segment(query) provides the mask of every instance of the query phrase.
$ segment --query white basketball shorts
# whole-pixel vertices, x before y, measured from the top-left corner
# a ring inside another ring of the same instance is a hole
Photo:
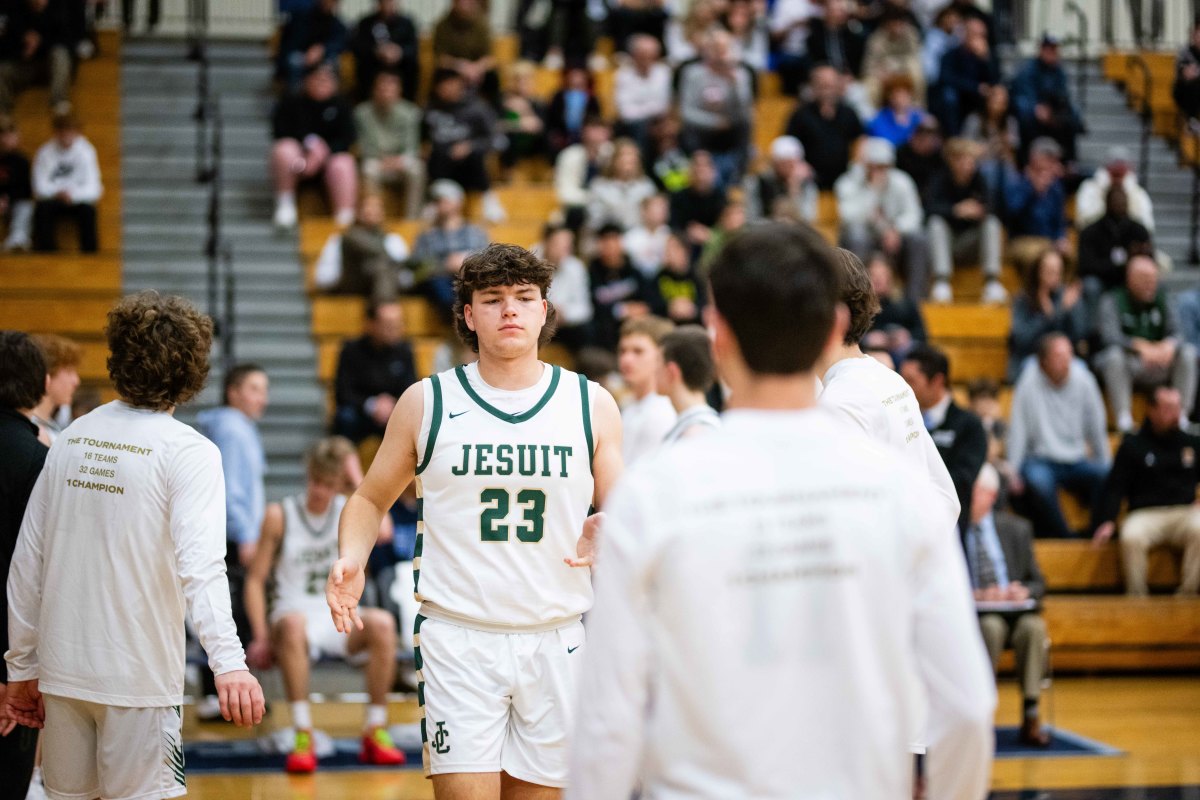
[[[91,800],[98,797],[108,800],[150,800],[180,797],[186,794],[181,711],[179,707],[132,708],[106,705],[44,694],[45,724],[43,735],[43,779],[47,797],[53,800]]]
[[[271,616],[270,623],[273,628],[282,617],[292,614],[304,615],[306,636],[310,660],[317,661],[324,657],[348,660],[348,644],[349,636],[338,632],[327,608],[302,610],[298,609],[277,612]]]
[[[556,788],[565,787],[567,779],[567,738],[571,730],[576,700],[575,689],[585,636],[581,621],[550,631],[531,633],[505,633],[482,631],[419,615],[414,630],[414,652],[419,683],[417,696],[422,707],[423,758],[426,775],[502,771],[519,780]]]

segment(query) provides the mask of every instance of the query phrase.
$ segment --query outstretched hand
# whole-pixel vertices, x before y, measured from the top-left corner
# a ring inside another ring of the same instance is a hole
[[[362,566],[352,559],[340,558],[334,564],[329,574],[326,589],[326,598],[334,624],[339,632],[349,634],[353,629],[362,630],[364,626],[358,612],[358,605],[365,587],[365,574]]]
[[[604,521],[604,513],[597,513],[590,516],[585,520],[582,534],[577,542],[575,558],[567,557],[563,561],[569,566],[578,568],[585,567],[593,567],[595,559],[596,546],[599,530]]]
[[[44,725],[45,711],[41,693],[38,687],[38,681],[36,680],[8,682],[4,698],[3,718],[7,721],[1,723],[6,733],[11,730],[10,722],[39,730]]]

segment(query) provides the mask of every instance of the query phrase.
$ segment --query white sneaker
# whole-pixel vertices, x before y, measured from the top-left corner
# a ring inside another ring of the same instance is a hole
[[[482,214],[485,221],[491,224],[498,224],[504,222],[507,218],[507,213],[503,206],[494,192],[489,192],[484,194],[482,201]]]
[[[27,252],[31,249],[31,242],[28,236],[14,234],[8,237],[4,243],[3,248],[5,251],[12,252],[20,251]]]
[[[281,199],[277,201],[273,222],[276,228],[282,230],[290,230],[296,227],[298,220],[297,209],[294,201]]]
[[[1116,424],[1118,431],[1122,433],[1128,433],[1134,430],[1135,424],[1131,414],[1132,413],[1128,412],[1122,412],[1118,417]]]
[[[945,304],[953,302],[953,291],[948,281],[940,280],[935,283],[930,294],[930,300],[935,303],[940,303]]]
[[[201,721],[214,721],[221,718],[221,713],[219,699],[215,696],[209,694],[195,704],[195,711],[197,718]]]
[[[25,800],[46,800],[47,795],[45,791],[41,767],[35,767],[32,774]]]
[[[347,227],[353,223],[355,218],[355,212],[353,208],[343,209],[335,213],[335,223],[340,227]]]
[[[982,295],[982,302],[989,304],[1003,304],[1007,302],[1008,298],[1008,292],[1000,282],[995,279],[990,279],[985,286]]]

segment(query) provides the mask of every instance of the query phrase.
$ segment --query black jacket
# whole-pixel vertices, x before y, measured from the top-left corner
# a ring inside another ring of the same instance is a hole
[[[982,174],[977,170],[965,186],[955,182],[948,168],[944,168],[935,173],[924,193],[923,200],[928,217],[938,216],[943,218],[953,230],[960,231],[982,223],[983,220],[965,220],[955,216],[953,209],[958,203],[968,199],[976,199],[990,213],[990,194]]]
[[[683,230],[694,221],[709,228],[715,227],[726,205],[726,194],[717,188],[703,195],[690,187],[671,194],[669,200],[669,221],[672,228]]]
[[[652,285],[632,264],[626,256],[624,263],[616,270],[609,269],[602,265],[598,259],[593,259],[589,267],[589,280],[594,312],[593,320],[595,345],[614,352],[618,343],[620,326],[623,319],[618,313],[622,304],[629,302],[639,302],[654,306],[654,290]]]
[[[27,32],[34,31],[40,36],[40,44],[29,60],[38,60],[47,56],[52,47],[63,46],[71,49],[86,36],[86,23],[82,3],[74,3],[69,0],[50,0],[42,11],[36,12],[31,8],[28,0],[12,0],[0,4],[0,61],[23,61],[24,41]]]
[[[380,347],[365,336],[345,343],[339,356],[335,382],[335,396],[338,407],[351,406],[358,412],[362,412],[364,403],[368,398],[385,393],[397,398],[417,380],[411,346],[406,342]]]
[[[813,64],[828,64],[843,73],[850,73],[856,78],[860,75],[865,52],[866,36],[861,24],[855,19],[834,30],[827,29],[824,19],[818,17],[809,22],[809,33],[807,41],[809,61]]]
[[[838,177],[845,173],[848,167],[852,148],[857,139],[865,133],[862,122],[854,111],[844,103],[838,105],[831,120],[823,117],[815,104],[810,103],[799,106],[787,123],[786,133],[799,139],[804,147],[805,157],[813,169],[818,187],[822,190],[831,190]]]
[[[975,414],[958,406],[952,400],[941,425],[929,431],[949,472],[961,505],[960,528],[966,523],[969,515],[974,483],[986,459],[988,444],[987,437],[981,422]]]
[[[944,162],[940,148],[925,156],[916,152],[910,140],[896,149],[896,167],[909,175],[916,185],[919,193],[924,197],[935,175],[943,169]]]
[[[1118,218],[1105,215],[1080,231],[1078,242],[1078,277],[1096,277],[1102,282],[1105,289],[1115,288],[1125,284],[1125,264],[1130,254],[1135,252],[1148,253],[1152,252],[1151,235],[1145,227],[1130,217]]]
[[[397,14],[385,19],[377,12],[363,18],[355,28],[350,43],[355,62],[357,92],[360,97],[369,97],[376,74],[386,69],[376,56],[376,49],[381,45],[387,43],[398,45],[402,51],[400,62],[386,68],[399,74],[402,81],[403,96],[410,101],[416,100],[419,83],[419,46],[416,28],[411,18],[402,14]]]
[[[357,135],[353,117],[353,109],[344,97],[336,95],[327,101],[319,102],[303,94],[284,97],[277,105],[273,117],[273,139],[291,138],[301,142],[310,135],[315,135],[324,140],[332,153],[347,152],[354,145]]]
[[[924,342],[928,338],[919,306],[905,295],[894,299],[889,297],[880,298],[881,310],[872,323],[871,330],[882,330],[887,331],[896,327],[903,328],[909,332],[914,342]]]
[[[45,462],[48,450],[37,438],[37,427],[27,418],[11,409],[0,408],[0,448],[4,453],[4,458],[0,459],[0,579],[6,584],[12,557],[16,547],[19,532],[30,494]],[[0,593],[0,653],[8,650],[7,592]],[[7,665],[0,656],[0,683],[7,683]]]
[[[5,154],[0,154],[0,198],[6,198],[12,201],[27,200],[32,198],[31,171],[30,160],[17,151]]]
[[[1123,500],[1128,500],[1128,510],[1133,511],[1145,508],[1190,505],[1195,499],[1197,485],[1200,480],[1200,463],[1196,460],[1200,452],[1200,439],[1177,428],[1163,435],[1156,434],[1147,421],[1138,432],[1126,435],[1118,449],[1094,514],[1096,525],[1115,520]]]

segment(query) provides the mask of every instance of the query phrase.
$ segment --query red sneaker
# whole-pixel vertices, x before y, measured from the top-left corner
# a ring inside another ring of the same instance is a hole
[[[294,750],[287,756],[285,768],[288,773],[299,774],[313,773],[316,769],[318,762],[315,752],[311,732],[304,730],[296,730]]]
[[[386,728],[378,727],[363,736],[359,759],[361,763],[373,765],[395,766],[406,763],[406,755],[396,747]]]

